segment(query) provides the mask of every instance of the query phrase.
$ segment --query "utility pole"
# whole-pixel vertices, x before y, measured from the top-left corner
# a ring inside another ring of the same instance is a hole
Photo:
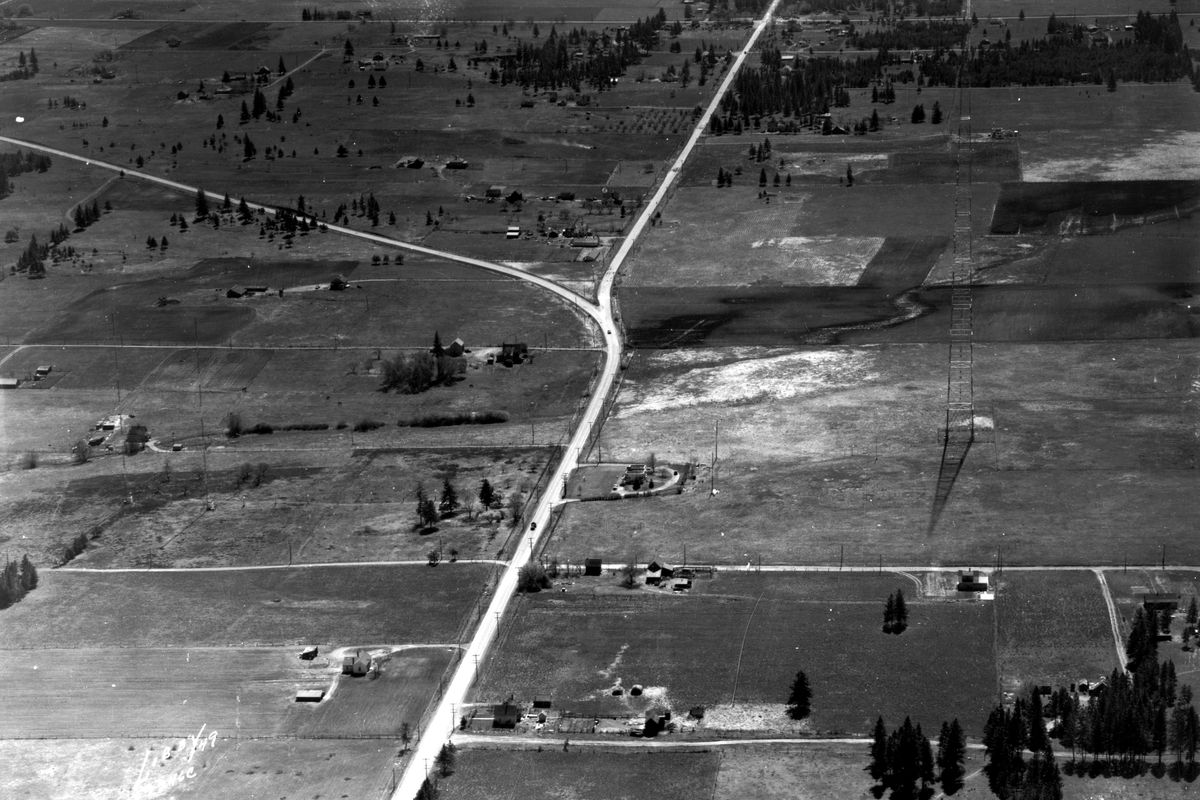
[[[714,423],[714,443],[712,459],[710,467],[710,496],[715,496],[716,490],[716,479],[718,466],[719,452],[719,420]]]

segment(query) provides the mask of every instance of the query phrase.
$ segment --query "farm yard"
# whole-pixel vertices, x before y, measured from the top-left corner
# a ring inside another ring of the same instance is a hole
[[[566,592],[524,597],[475,693],[479,701],[551,695],[556,708],[604,716],[635,717],[654,704],[667,707],[681,720],[694,705],[706,707],[702,727],[713,730],[796,732],[844,735],[868,733],[878,715],[898,720],[909,714],[933,731],[945,720],[958,715],[967,731],[976,731],[996,693],[990,605],[920,600],[908,578],[844,577],[826,594],[796,597],[788,592],[786,582],[803,583],[808,576],[739,578],[720,575],[691,596],[667,596],[643,590],[617,594],[589,591],[604,579],[582,578],[569,584]],[[783,714],[788,687],[798,668],[806,671],[813,687],[813,716],[801,726]],[[879,631],[884,598],[898,588],[910,593],[910,628],[894,637]],[[640,698],[628,694],[634,683],[645,687]]]

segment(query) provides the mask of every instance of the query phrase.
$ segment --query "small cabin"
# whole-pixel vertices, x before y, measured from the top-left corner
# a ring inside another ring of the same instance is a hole
[[[962,592],[985,592],[989,590],[989,576],[979,570],[960,570],[958,573],[958,581],[956,586],[956,590]]]
[[[295,702],[302,703],[320,703],[323,699],[325,695],[325,690],[321,689],[306,689],[297,691],[295,697]]]

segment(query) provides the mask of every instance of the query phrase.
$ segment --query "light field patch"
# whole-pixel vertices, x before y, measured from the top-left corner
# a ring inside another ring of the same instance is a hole
[[[622,401],[616,416],[621,417],[682,407],[749,403],[806,396],[876,379],[872,358],[866,351],[822,350],[780,353],[763,349],[751,349],[745,356],[724,364],[698,367],[661,375],[652,383],[626,382],[625,389],[631,399]],[[668,353],[651,355],[651,367],[671,368],[680,366],[680,354]]]
[[[821,285],[840,286],[855,285],[884,242],[882,237],[788,236],[753,241],[750,245],[752,250],[771,249],[786,256],[783,266],[773,275],[787,285]]]
[[[1035,153],[1027,154],[1023,170],[1023,180],[1030,182],[1048,182],[1072,180],[1175,180],[1200,179],[1200,132],[1190,131],[1171,133],[1165,130],[1155,130],[1156,139],[1116,152],[1102,150],[1089,157],[1039,160]]]

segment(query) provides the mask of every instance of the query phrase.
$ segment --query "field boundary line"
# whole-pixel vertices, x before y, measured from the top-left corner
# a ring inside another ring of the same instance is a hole
[[[739,648],[738,659],[736,667],[730,702],[732,704],[736,702],[736,695],[744,652],[744,647],[747,640],[750,627],[765,592],[765,589],[759,593],[748,617],[744,628],[742,641]]]
[[[327,568],[383,567],[406,566],[428,566],[428,558],[396,561],[337,562],[243,566],[179,567],[132,567],[110,568],[64,567],[53,569],[57,573],[88,573],[97,574],[120,573],[189,573],[222,572]],[[504,566],[507,562],[494,559],[460,559],[438,563],[440,568],[458,564],[472,565],[481,564]]]

